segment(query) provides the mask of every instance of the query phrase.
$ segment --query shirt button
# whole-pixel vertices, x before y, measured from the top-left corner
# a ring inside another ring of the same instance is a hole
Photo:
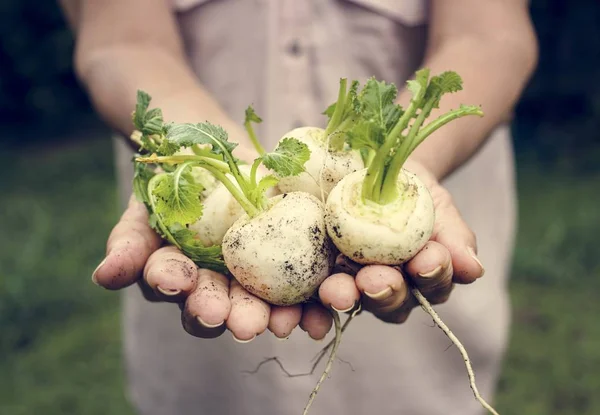
[[[294,56],[298,56],[302,54],[302,48],[298,40],[299,39],[294,39],[290,44],[288,47],[288,53]]]

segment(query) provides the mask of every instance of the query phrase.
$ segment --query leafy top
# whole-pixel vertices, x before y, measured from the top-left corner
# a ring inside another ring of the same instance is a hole
[[[304,165],[310,157],[310,151],[307,145],[294,138],[285,138],[280,141],[278,146],[273,152],[267,153],[262,156],[262,162],[266,168],[275,172],[279,177],[294,176],[304,172]]]

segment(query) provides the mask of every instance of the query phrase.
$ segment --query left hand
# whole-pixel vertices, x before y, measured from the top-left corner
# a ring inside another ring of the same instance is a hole
[[[434,201],[435,211],[434,229],[431,238],[418,254],[400,268],[378,265],[372,265],[358,268],[357,264],[350,264],[349,270],[355,267],[356,275],[351,271],[334,274],[320,286],[319,295],[322,303],[340,311],[347,311],[360,299],[364,308],[383,321],[391,323],[404,323],[412,310],[418,304],[409,291],[406,279],[410,278],[412,282],[432,304],[439,304],[448,300],[454,284],[469,284],[484,275],[484,268],[476,255],[477,247],[475,235],[462,218],[448,191],[441,186],[433,174],[421,164],[410,159],[405,165],[406,169],[417,175],[428,188]]]

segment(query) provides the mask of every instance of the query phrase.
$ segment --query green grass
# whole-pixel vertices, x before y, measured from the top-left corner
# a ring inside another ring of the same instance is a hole
[[[563,173],[542,173],[523,162],[519,173],[520,207],[520,223],[511,288],[515,323],[509,352],[500,386],[498,410],[502,413],[532,415],[600,415],[600,326],[597,321],[600,310],[598,295],[600,291],[600,250],[598,240],[600,233],[600,195],[598,188],[600,172],[577,177]]]
[[[51,151],[25,152],[7,152],[0,156],[0,169],[3,179],[0,185],[0,328],[0,414],[21,415],[95,414],[132,415],[124,395],[120,343],[118,295],[97,289],[89,280],[94,267],[102,255],[106,237],[118,214],[109,139],[91,140]],[[600,173],[579,177],[557,172],[541,174],[533,165],[519,170],[521,224],[511,287],[514,307],[514,324],[510,348],[500,385],[498,408],[502,414],[537,415],[587,415],[600,414],[600,326],[595,318],[600,312],[600,251],[596,242],[600,231]]]

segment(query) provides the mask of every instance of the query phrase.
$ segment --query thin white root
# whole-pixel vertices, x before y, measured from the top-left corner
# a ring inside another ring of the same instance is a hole
[[[331,347],[335,343],[335,337],[310,361],[314,361],[313,365],[312,370],[310,374],[312,374],[326,353]],[[362,310],[362,306],[359,302],[357,307],[351,314],[344,323],[341,329],[342,334],[344,333],[352,319],[356,317]]]
[[[270,362],[275,362],[286,375],[291,378],[296,377],[310,376],[314,373],[317,367],[327,352],[336,341],[336,336],[330,342],[315,355],[311,360],[313,364],[310,371],[303,373],[290,373],[281,361],[277,356],[266,358],[260,362],[254,370],[246,370],[242,373],[253,374],[258,373],[262,366]],[[341,328],[341,333],[343,334],[353,318],[361,312],[361,304],[359,303],[357,307],[345,321]],[[349,366],[353,372],[354,368],[350,362],[345,361],[338,357],[337,359]]]
[[[326,366],[322,374],[315,387],[312,391],[306,406],[303,411],[303,415],[307,415],[310,407],[312,404],[321,386],[324,381],[328,376],[330,372],[341,340],[342,334],[342,327],[340,321],[339,314],[335,311],[332,310],[331,313],[333,317],[335,328],[335,336],[333,346]]]
[[[495,415],[499,415],[499,413],[484,400],[478,390],[475,381],[475,375],[473,371],[470,359],[464,347],[457,337],[453,333],[442,320],[433,308],[429,302],[417,288],[412,287],[411,292],[424,310],[426,312],[431,316],[435,323],[446,335],[458,349],[462,356],[466,367],[469,379],[470,385],[476,400],[486,409],[491,413]]]

